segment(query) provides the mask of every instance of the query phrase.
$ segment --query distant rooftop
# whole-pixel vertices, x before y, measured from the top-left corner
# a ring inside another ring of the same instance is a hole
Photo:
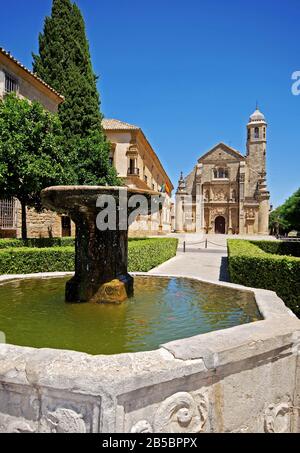
[[[20,68],[24,71],[26,72],[40,83],[50,90],[62,100],[64,100],[64,97],[53,88],[45,82],[33,72],[27,68],[20,62],[15,58],[12,56],[10,52],[5,50],[4,48],[0,47],[0,56],[2,55],[1,54],[8,58]]]
[[[132,125],[128,123],[114,119],[108,119],[106,118],[102,120],[102,125],[105,130],[140,130],[140,128],[138,126]]]

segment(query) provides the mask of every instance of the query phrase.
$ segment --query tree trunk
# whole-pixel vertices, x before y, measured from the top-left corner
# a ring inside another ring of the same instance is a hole
[[[22,221],[22,239],[25,240],[27,239],[27,227],[26,210],[26,203],[23,201],[21,201],[21,205]]]

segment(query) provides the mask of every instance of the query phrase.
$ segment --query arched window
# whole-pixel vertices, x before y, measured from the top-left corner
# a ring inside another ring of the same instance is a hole
[[[259,137],[259,128],[257,127],[255,127],[255,132],[254,133],[255,139],[258,139]]]
[[[221,167],[219,167],[214,169],[214,179],[228,179],[229,177],[229,172],[227,168]]]
[[[251,136],[251,130],[249,127],[248,132],[248,140],[250,140]]]

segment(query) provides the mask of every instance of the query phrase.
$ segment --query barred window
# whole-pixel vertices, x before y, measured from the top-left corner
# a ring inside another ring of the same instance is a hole
[[[16,78],[7,73],[5,73],[5,93],[17,92],[18,90],[18,82]]]
[[[17,222],[17,211],[16,206],[15,199],[4,199],[0,200],[0,228],[5,229],[7,229],[16,228]]]

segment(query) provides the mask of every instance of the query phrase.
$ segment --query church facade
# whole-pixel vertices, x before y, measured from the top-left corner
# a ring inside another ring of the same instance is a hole
[[[250,118],[247,128],[247,150],[245,155],[223,143],[217,145],[200,158],[190,174],[185,178],[181,175],[176,195],[176,224],[175,228],[177,232],[191,232],[223,234],[260,234],[265,235],[269,234],[270,194],[267,187],[266,174],[267,124],[265,117],[257,108]]]

